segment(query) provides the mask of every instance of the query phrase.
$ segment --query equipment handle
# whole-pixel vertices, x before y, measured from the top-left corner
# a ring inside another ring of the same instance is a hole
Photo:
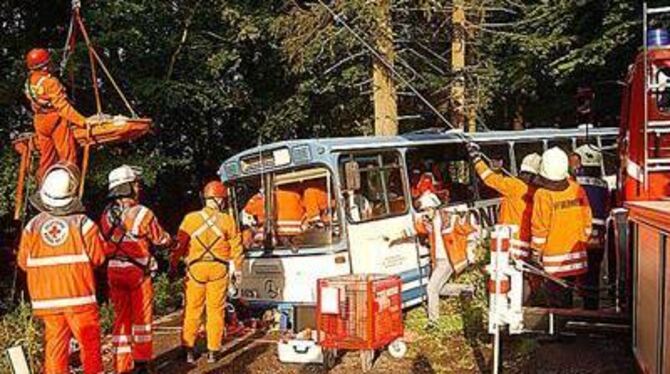
[[[310,349],[311,348],[307,346],[303,346],[302,349],[294,345],[293,348],[294,352],[298,354],[307,354]]]

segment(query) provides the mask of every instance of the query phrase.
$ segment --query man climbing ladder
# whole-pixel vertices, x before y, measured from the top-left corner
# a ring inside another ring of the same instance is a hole
[[[29,73],[25,86],[25,95],[29,99],[34,115],[34,122],[37,144],[39,148],[40,158],[38,173],[38,178],[41,179],[48,168],[59,161],[65,161],[77,165],[77,152],[75,139],[69,123],[81,128],[85,128],[87,121],[69,102],[63,85],[51,74],[50,53],[45,49],[37,48],[29,51],[26,56],[26,63]]]

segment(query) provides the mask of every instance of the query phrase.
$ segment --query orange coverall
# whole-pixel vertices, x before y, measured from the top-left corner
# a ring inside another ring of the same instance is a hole
[[[151,210],[132,199],[125,198],[117,201],[105,209],[101,218],[101,229],[110,242],[107,248],[109,260],[107,273],[110,290],[110,297],[115,313],[112,341],[114,348],[115,372],[122,373],[133,371],[134,361],[145,362],[152,360],[152,347],[153,289],[150,275],[151,257],[151,245],[166,245],[170,243],[170,237],[164,230]],[[120,208],[119,213],[114,212]]]
[[[484,161],[480,160],[475,163],[475,169],[485,185],[495,190],[502,195],[502,200],[498,220],[498,224],[515,225],[520,229],[516,237],[512,239],[516,245],[512,255],[522,259],[526,259],[530,256],[531,220],[533,209],[533,198],[536,188],[527,184],[520,179],[515,177],[510,177],[494,172]]]
[[[101,356],[99,316],[93,268],[102,265],[105,259],[104,252],[105,245],[97,225],[83,214],[75,214],[67,216],[53,216],[47,213],[40,213],[30,221],[23,230],[17,260],[19,265],[27,274],[27,281],[34,315],[44,321],[45,359],[44,370],[45,374],[60,374],[69,373],[70,340],[73,335],[80,345],[83,369],[86,374],[103,373],[103,366]]]
[[[568,178],[568,187],[562,191],[555,191],[543,188],[538,188],[534,196],[534,203],[531,223],[533,248],[538,251],[541,256],[544,269],[547,273],[562,278],[584,274],[587,270],[587,259],[586,244],[591,234],[592,214],[585,191],[574,181]]]
[[[64,87],[57,79],[47,72],[38,70],[30,73],[25,85],[25,93],[30,101],[34,116],[34,124],[37,144],[40,151],[40,159],[38,173],[40,179],[49,167],[59,161],[66,161],[77,164],[76,144],[74,136],[68,125],[68,121],[79,127],[85,127],[85,119],[78,111],[74,109],[68,101]]]
[[[303,231],[303,223],[305,216],[305,210],[302,199],[302,195],[298,192],[291,189],[284,189],[278,188],[275,192],[275,196],[277,220],[276,223],[277,234],[281,236],[291,236],[300,235]]]
[[[450,213],[439,210],[435,214],[440,214],[442,219],[442,226],[440,234],[442,235],[444,245],[446,249],[448,258],[456,275],[460,273],[468,266],[467,251],[468,237],[477,230],[465,219],[461,218],[458,214]],[[434,221],[424,215],[415,223],[415,227],[419,235],[425,235],[429,236],[431,263],[435,266],[437,258]]]
[[[241,236],[232,217],[227,214],[205,206],[202,210],[188,214],[181,223],[177,237],[179,245],[171,257],[171,263],[174,268],[182,256],[186,255],[187,274],[186,283],[186,300],[182,338],[183,345],[188,348],[194,348],[203,311],[206,305],[206,321],[207,343],[208,351],[216,351],[220,350],[225,327],[224,310],[229,278],[229,264],[233,263],[238,270],[242,269],[242,253]]]
[[[305,217],[308,222],[320,221],[327,222],[331,219],[327,216],[328,212],[328,195],[324,186],[315,184],[315,185],[307,187],[303,193],[303,199],[305,211]]]

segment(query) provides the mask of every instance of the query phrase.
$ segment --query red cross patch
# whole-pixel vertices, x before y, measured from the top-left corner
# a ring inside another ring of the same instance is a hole
[[[43,224],[40,233],[42,238],[45,243],[51,246],[58,246],[63,244],[67,240],[69,233],[69,228],[66,222],[60,219],[52,218]]]

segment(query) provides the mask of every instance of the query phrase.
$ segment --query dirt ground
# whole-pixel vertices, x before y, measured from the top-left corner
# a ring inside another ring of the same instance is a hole
[[[405,322],[409,351],[403,359],[394,359],[386,351],[378,355],[371,373],[487,373],[491,371],[491,349],[490,338],[483,329],[480,309],[467,303],[450,301],[443,303],[443,315],[437,328],[430,331],[425,330],[425,311],[421,308],[416,308],[408,313]],[[518,336],[504,340],[504,373],[633,373],[633,366],[628,341],[625,337],[603,337],[585,336],[550,339],[542,337]],[[330,371],[319,365],[284,364],[278,360],[276,346],[276,335],[272,333],[258,332],[241,341],[223,352],[219,361],[214,364],[207,364],[204,357],[200,357],[195,365],[188,365],[183,361],[179,347],[179,315],[158,325],[155,335],[155,348],[159,373],[233,373],[237,374],[268,373],[318,373],[340,374],[361,372],[359,356],[355,351],[344,354]]]

